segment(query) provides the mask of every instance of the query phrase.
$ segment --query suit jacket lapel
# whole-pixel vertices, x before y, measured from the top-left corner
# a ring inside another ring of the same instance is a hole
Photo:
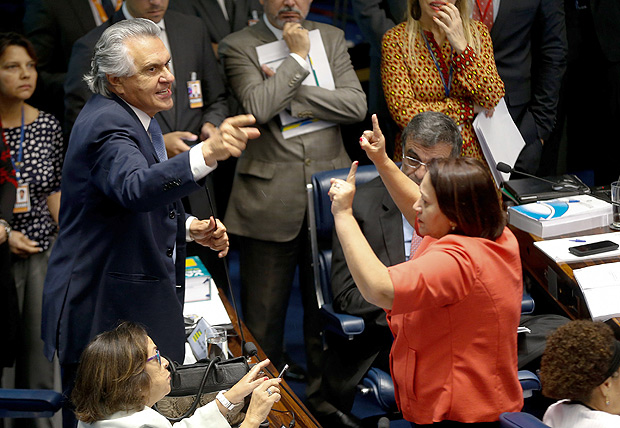
[[[385,245],[391,265],[401,263],[405,261],[404,244],[402,225],[400,221],[395,221],[395,216],[400,220],[402,216],[389,194],[386,194],[383,199],[381,207],[383,211],[380,216],[380,223],[385,241]],[[395,230],[395,224],[400,224],[399,228]]]
[[[136,124],[142,131],[143,138],[138,142],[139,147],[141,151],[145,157],[149,165],[159,162],[158,158],[153,145],[147,131],[144,128],[144,127],[135,113],[127,103],[115,94],[112,94],[112,99],[116,102],[132,117]]]
[[[492,28],[490,34],[492,38],[497,34],[501,34],[502,28],[505,25],[506,21],[510,15],[513,4],[512,0],[502,0],[500,3],[499,10],[498,12]]]

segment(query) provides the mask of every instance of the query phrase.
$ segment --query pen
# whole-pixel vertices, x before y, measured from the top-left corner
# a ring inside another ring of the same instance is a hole
[[[311,58],[309,54],[308,57],[312,73],[317,87],[320,87],[318,79],[317,74],[314,68],[312,59]]]
[[[574,242],[585,243],[586,241],[587,240],[579,239],[572,239],[569,241]]]
[[[285,365],[281,371],[280,372],[280,373],[277,378],[282,378],[282,377],[286,371],[289,367],[288,363],[287,365],[286,363]]]

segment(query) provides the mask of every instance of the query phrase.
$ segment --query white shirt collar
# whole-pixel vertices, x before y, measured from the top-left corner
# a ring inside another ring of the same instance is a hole
[[[279,29],[272,25],[268,19],[266,14],[264,12],[263,17],[263,19],[266,25],[270,30],[276,37],[278,40],[282,40],[283,36],[283,30]]]
[[[151,118],[148,114],[132,105],[125,100],[121,97],[120,96],[118,97],[129,106],[134,112],[137,116],[146,131],[148,131],[149,125],[150,127]]]

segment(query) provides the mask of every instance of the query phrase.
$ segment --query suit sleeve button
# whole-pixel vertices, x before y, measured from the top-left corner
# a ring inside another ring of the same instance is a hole
[[[173,209],[171,212],[170,210],[169,217],[170,219],[174,219],[176,216],[175,212]]]
[[[173,250],[172,248],[168,248],[166,252],[166,254],[168,257],[172,257],[173,255]]]

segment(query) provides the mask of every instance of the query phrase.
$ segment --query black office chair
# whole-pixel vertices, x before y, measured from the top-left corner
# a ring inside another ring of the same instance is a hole
[[[2,389],[0,391],[0,418],[46,418],[51,417],[61,408],[62,402],[62,394],[53,390],[19,389]]]

